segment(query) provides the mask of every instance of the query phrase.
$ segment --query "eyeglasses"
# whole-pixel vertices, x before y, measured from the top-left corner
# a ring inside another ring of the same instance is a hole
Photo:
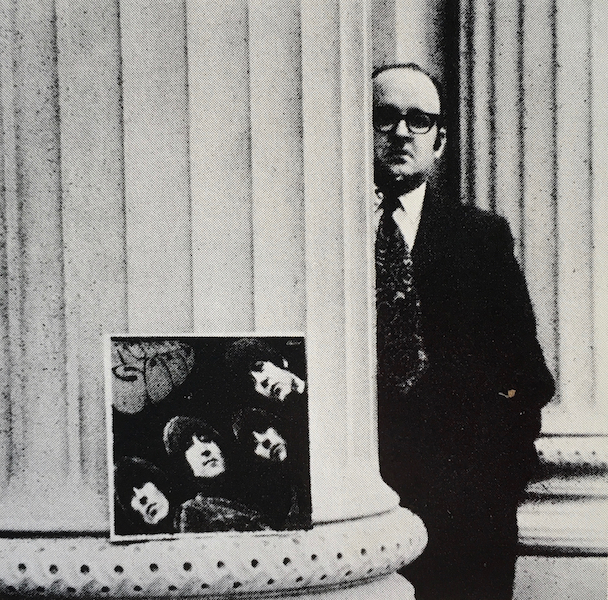
[[[375,130],[382,133],[391,133],[396,130],[401,121],[404,121],[409,132],[413,134],[423,134],[428,133],[433,126],[439,121],[440,115],[438,114],[428,113],[418,109],[410,109],[403,113],[391,108],[379,108],[374,110],[373,119],[373,125]]]

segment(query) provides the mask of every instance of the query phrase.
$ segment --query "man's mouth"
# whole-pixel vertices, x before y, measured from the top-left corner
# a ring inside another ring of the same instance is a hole
[[[203,466],[207,466],[210,465],[214,466],[217,464],[218,460],[215,458],[211,458],[205,461],[204,460]]]
[[[413,155],[410,151],[397,149],[392,152],[392,157],[397,160],[400,161],[404,161],[409,160],[414,157],[413,156]]]
[[[157,505],[156,503],[152,503],[147,507],[146,511],[147,515],[151,518],[155,517],[158,511]]]

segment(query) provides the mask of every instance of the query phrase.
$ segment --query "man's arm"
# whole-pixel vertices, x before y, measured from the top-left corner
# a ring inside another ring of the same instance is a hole
[[[503,353],[508,371],[504,374],[513,381],[499,392],[505,396],[505,401],[509,401],[525,409],[537,409],[548,403],[555,391],[554,380],[546,365],[542,350],[537,338],[536,320],[524,276],[513,252],[514,244],[508,223],[503,217],[497,221],[496,236],[496,253],[493,259],[495,264],[496,306],[496,316],[503,330],[502,341],[498,342],[504,345]]]

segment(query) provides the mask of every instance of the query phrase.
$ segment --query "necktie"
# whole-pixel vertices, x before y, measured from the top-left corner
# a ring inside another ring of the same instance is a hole
[[[398,199],[385,197],[382,202],[383,211],[378,228],[376,240],[376,287],[378,378],[379,386],[399,389],[405,393],[414,386],[428,365],[428,358],[424,349],[420,325],[420,301],[414,285],[412,260],[409,249],[393,218],[393,213],[397,205]]]

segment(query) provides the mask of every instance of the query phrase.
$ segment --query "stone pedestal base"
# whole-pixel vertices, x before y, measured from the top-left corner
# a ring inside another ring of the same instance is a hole
[[[0,538],[0,590],[2,597],[12,595],[111,598],[133,598],[240,597],[255,598],[272,597],[338,600],[401,600],[413,597],[411,585],[394,573],[418,557],[426,545],[427,537],[423,522],[408,510],[398,507],[385,513],[346,521],[317,524],[309,531],[222,533],[191,535],[175,539],[113,544],[105,537]]]

